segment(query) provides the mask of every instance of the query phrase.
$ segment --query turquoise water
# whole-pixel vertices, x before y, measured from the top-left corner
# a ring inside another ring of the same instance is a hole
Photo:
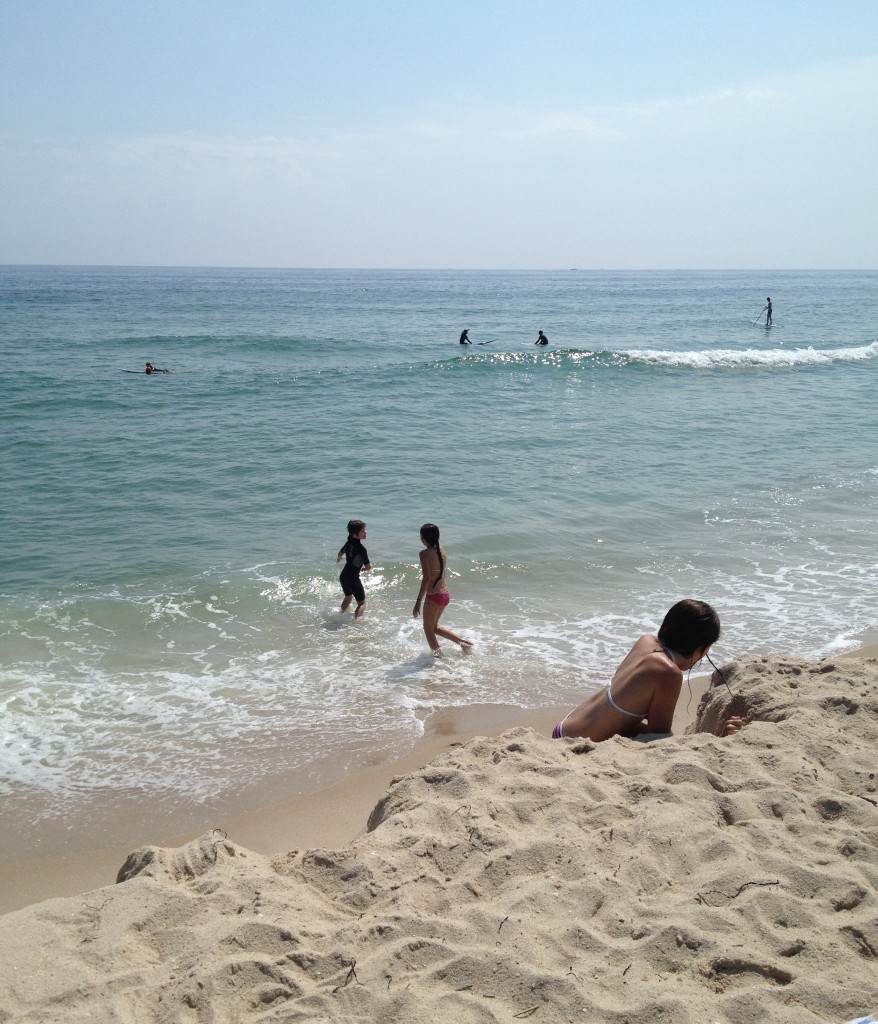
[[[725,625],[719,658],[750,651],[819,655],[848,648],[877,621],[878,273],[379,272],[0,267],[2,550],[0,557],[0,782],[7,854],[48,842],[75,820],[82,843],[121,807],[137,804],[141,821],[187,822],[292,794],[358,764],[404,750],[418,737],[424,712],[437,705],[494,702],[534,707],[568,703],[605,680],[635,634],[655,627],[668,606],[683,595],[714,603]],[[418,529],[424,521],[438,522],[450,560],[452,602],[442,621],[476,641],[476,653],[432,660],[411,609],[417,589]],[[366,519],[372,565],[365,619],[340,616],[335,556],[353,516]],[[755,323],[768,293],[774,301],[775,327]],[[173,371],[167,376],[136,375],[148,359]],[[547,351],[533,346],[539,328],[551,339]],[[458,346],[463,326],[481,346]]]

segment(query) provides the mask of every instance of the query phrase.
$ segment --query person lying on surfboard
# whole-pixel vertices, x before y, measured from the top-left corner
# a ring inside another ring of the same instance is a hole
[[[161,373],[170,373],[169,370],[157,368],[153,366],[152,362],[147,362],[145,372],[146,374]]]

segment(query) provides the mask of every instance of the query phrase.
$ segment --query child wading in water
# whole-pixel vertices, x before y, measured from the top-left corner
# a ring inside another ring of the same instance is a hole
[[[420,532],[420,538],[425,547],[419,554],[422,571],[422,581],[412,615],[417,618],[421,615],[424,596],[427,602],[423,604],[423,628],[427,641],[434,656],[440,656],[441,651],[437,637],[441,636],[456,643],[464,650],[472,648],[472,642],[464,639],[452,632],[438,625],[439,618],[450,601],[450,597],[445,580],[446,556],[439,543],[440,532],[436,525],[429,523],[423,525]]]
[[[371,566],[366,549],[362,542],[366,537],[366,524],[360,520],[349,520],[348,525],[348,538],[337,554],[337,563],[345,556],[346,563],[340,574],[339,579],[345,596],[340,608],[342,612],[346,611],[351,603],[352,597],[356,598],[355,618],[359,618],[365,610],[365,592],[360,576],[360,571],[371,571]]]

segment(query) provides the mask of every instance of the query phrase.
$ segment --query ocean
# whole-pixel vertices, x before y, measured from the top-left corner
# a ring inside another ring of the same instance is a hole
[[[411,748],[430,708],[489,703],[536,707],[568,705],[605,681],[636,635],[656,628],[668,606],[686,595],[710,601],[722,616],[723,636],[712,653],[718,664],[744,652],[823,656],[850,650],[875,626],[878,603],[878,272],[463,272],[10,267],[0,267],[2,550],[0,554],[0,859],[146,840],[295,795]],[[419,528],[426,521],[438,523],[449,560],[452,601],[441,621],[476,643],[470,656],[451,646],[435,661],[411,612],[418,587]],[[367,521],[367,615],[341,615],[336,555],[352,516]],[[171,374],[138,375],[148,359]],[[774,327],[759,314],[772,295]],[[541,328],[551,341],[545,350],[533,345]],[[457,344],[465,326],[474,345]]]

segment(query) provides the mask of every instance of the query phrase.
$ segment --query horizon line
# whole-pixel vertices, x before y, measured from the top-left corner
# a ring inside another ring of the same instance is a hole
[[[0,262],[0,268],[91,269],[221,270],[272,270],[279,271],[433,273],[687,273],[873,273],[878,272],[878,267],[650,267],[437,267],[275,265],[152,263],[100,263]]]

